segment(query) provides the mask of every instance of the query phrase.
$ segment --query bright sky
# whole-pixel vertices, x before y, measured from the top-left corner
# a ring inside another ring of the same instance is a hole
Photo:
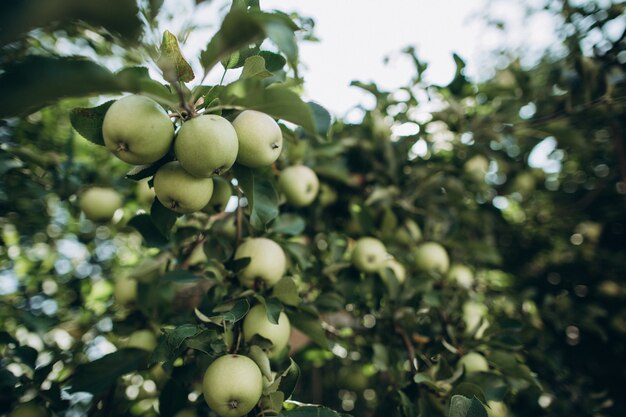
[[[265,10],[277,9],[286,12],[295,11],[316,21],[315,34],[321,39],[319,43],[300,43],[300,58],[304,65],[305,91],[306,98],[317,101],[337,116],[342,117],[359,104],[371,109],[373,102],[369,95],[350,85],[352,79],[366,82],[375,81],[381,88],[392,90],[407,83],[414,73],[413,64],[400,51],[408,45],[415,46],[421,59],[430,64],[425,77],[432,83],[446,84],[452,79],[455,69],[451,54],[455,52],[462,56],[468,65],[465,73],[472,77],[486,76],[496,65],[492,52],[503,45],[521,50],[526,55],[545,48],[554,42],[554,23],[548,15],[539,14],[529,20],[524,18],[524,8],[514,0],[387,0],[383,3],[379,0],[261,0],[261,7]],[[217,15],[229,1],[214,1],[204,6],[194,14],[195,20],[205,25],[212,22],[213,28],[194,32],[183,49],[193,55],[202,49],[214,30]],[[509,25],[506,34],[488,27],[480,14],[487,10],[492,18],[505,20]],[[183,1],[167,1],[166,8],[175,7],[180,14]],[[222,73],[217,68],[210,75],[209,82],[218,82]],[[539,5],[543,0],[524,0],[525,5]],[[385,56],[391,59],[384,65]]]

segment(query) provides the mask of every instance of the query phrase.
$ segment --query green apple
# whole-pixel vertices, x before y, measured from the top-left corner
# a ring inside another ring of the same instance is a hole
[[[110,221],[116,210],[122,206],[122,197],[117,191],[111,188],[101,187],[91,187],[81,193],[79,197],[79,205],[86,218],[93,221]]]
[[[463,318],[465,325],[465,329],[466,333],[471,333],[475,332],[475,338],[481,338],[485,330],[489,327],[489,323],[486,319],[487,312],[487,308],[484,304],[471,300],[464,303],[462,308],[463,312]]]
[[[155,101],[146,97],[135,95],[130,95],[120,99],[113,103],[106,113],[103,122],[102,131],[105,145],[118,158],[130,164],[137,165],[150,164],[157,161],[167,154],[171,146],[174,136],[174,126],[164,109]]]
[[[142,349],[148,351],[152,351],[156,348],[157,340],[153,332],[149,330],[146,329],[142,330],[138,330],[132,333],[124,345],[124,347]]]
[[[406,270],[404,266],[399,262],[395,259],[387,259],[384,263],[384,267],[391,269],[399,283],[402,284],[406,281]]]
[[[288,203],[297,207],[302,207],[310,205],[315,199],[319,190],[319,181],[317,176],[311,168],[303,165],[295,165],[287,168],[282,171],[278,182],[278,186],[280,190],[285,196]]]
[[[136,186],[136,196],[137,200],[141,205],[146,206],[150,206],[153,202],[155,197],[155,193],[153,188],[148,185],[148,179],[145,179],[138,182]]]
[[[235,253],[234,260],[249,257],[251,258],[250,263],[238,273],[239,281],[245,286],[250,288],[254,287],[256,281],[260,281],[264,283],[267,288],[272,287],[282,278],[286,271],[286,257],[282,248],[275,242],[266,238],[250,238],[241,244],[237,249]]]
[[[204,207],[202,211],[208,213],[218,213],[224,211],[233,193],[232,187],[229,181],[219,176],[213,177],[214,188],[213,192],[208,204]]]
[[[204,178],[222,174],[230,169],[236,160],[239,148],[237,134],[230,122],[221,116],[213,115],[201,115],[184,123],[178,132],[174,144],[174,150],[177,158],[184,169],[194,176]]]
[[[368,273],[376,272],[385,265],[388,255],[384,244],[378,239],[370,237],[363,237],[358,240],[353,250],[351,259],[354,266],[360,271]]]
[[[319,200],[320,204],[324,207],[330,206],[336,202],[338,198],[337,191],[329,185],[325,183],[321,183],[320,185]]]
[[[464,171],[470,176],[475,179],[480,180],[484,179],[485,175],[489,168],[489,160],[485,156],[481,155],[476,155],[471,158],[465,162],[464,167]]]
[[[469,375],[478,372],[484,372],[489,370],[489,366],[487,361],[483,355],[479,353],[475,352],[468,352],[460,359],[458,363],[458,367],[463,367],[467,375]]]
[[[271,358],[278,356],[288,344],[291,331],[291,327],[287,315],[282,311],[279,316],[278,324],[271,323],[267,317],[267,311],[264,305],[259,304],[250,309],[243,322],[243,329],[244,341],[249,342],[256,334],[270,341],[272,345],[268,352],[268,356]]]
[[[15,407],[8,415],[8,417],[45,417],[49,415],[45,408],[39,405],[29,403],[25,404],[21,404]]]
[[[181,166],[179,162],[173,161],[162,166],[157,172],[154,177],[154,190],[159,201],[167,208],[180,213],[191,213],[200,210],[208,204],[213,192],[213,180],[210,178],[199,178],[191,175]]]
[[[488,417],[508,417],[508,408],[504,402],[500,401],[488,400],[486,409]]]
[[[254,361],[245,356],[234,354],[228,354],[220,357],[211,363],[204,374],[203,383],[203,391],[205,400],[210,408],[221,417],[241,417],[250,412],[260,400],[263,388],[263,378],[260,370]]]
[[[252,110],[246,110],[241,113],[234,119],[233,124],[236,131],[239,142],[239,152],[237,156],[237,162],[248,167],[256,167],[269,166],[277,160],[281,152],[283,143],[283,137],[279,126],[273,118],[264,113]]]
[[[137,298],[137,281],[133,279],[126,275],[119,275],[114,282],[114,297],[117,303],[121,305],[127,305],[133,303]]]
[[[184,409],[179,411],[173,416],[176,417],[198,417],[196,410],[190,409]]]
[[[473,285],[474,281],[474,275],[471,269],[464,265],[458,264],[453,264],[450,269],[447,275],[449,279],[454,281],[460,286],[465,288],[469,288]]]
[[[434,242],[426,242],[417,247],[414,253],[416,266],[422,271],[433,272],[440,274],[444,274],[448,271],[450,262],[449,263],[449,258],[445,248],[438,243]]]

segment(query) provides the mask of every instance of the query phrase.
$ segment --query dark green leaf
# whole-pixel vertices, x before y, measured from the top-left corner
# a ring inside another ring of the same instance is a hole
[[[170,271],[164,274],[161,278],[164,282],[176,282],[180,283],[195,282],[199,280],[198,276],[191,272],[186,270],[176,270],[174,271]]]
[[[293,242],[283,242],[281,246],[285,249],[286,252],[296,260],[301,269],[308,269],[312,264],[310,260],[309,261],[310,252],[308,247],[299,243]]]
[[[175,223],[179,215],[179,214],[172,211],[166,208],[162,205],[158,199],[154,199],[154,201],[151,207],[151,212],[150,216],[154,224],[162,235],[166,237],[169,237],[171,230]]]
[[[285,304],[293,306],[296,306],[300,304],[301,300],[299,296],[297,287],[295,283],[292,278],[288,277],[283,277],[272,289],[272,295]]]
[[[35,369],[36,359],[37,361],[38,354],[37,350],[29,346],[23,345],[24,346],[19,346],[14,349],[14,355],[20,359],[22,363],[26,365],[32,369]]]
[[[69,392],[75,392],[84,391],[97,395],[106,391],[120,377],[125,374],[145,368],[149,353],[145,350],[132,348],[127,348],[116,351],[92,362],[78,366],[70,380],[70,385]]]
[[[161,391],[159,405],[160,416],[165,417],[172,417],[186,406],[188,401],[187,398],[189,391],[186,387],[174,378],[170,378]]]
[[[129,220],[128,225],[136,229],[141,234],[147,247],[161,247],[166,246],[169,242],[167,238],[161,233],[154,223],[150,215],[146,214],[139,214]]]
[[[318,134],[324,137],[328,135],[330,129],[331,123],[331,117],[329,112],[325,108],[320,105],[316,103],[311,101],[306,104],[311,108],[314,119],[315,127]]]
[[[271,229],[275,233],[283,234],[292,235],[292,236],[301,234],[304,230],[306,226],[305,220],[300,216],[296,214],[290,213],[286,213],[278,216],[272,225]]]
[[[333,410],[320,406],[303,406],[295,409],[281,412],[280,417],[340,417],[344,415]]]
[[[264,305],[266,309],[266,314],[269,321],[273,324],[278,324],[278,319],[279,321],[280,314],[283,310],[283,306],[278,299],[273,297],[267,298],[260,296],[256,297],[261,300]]]
[[[235,170],[235,174],[243,191],[248,203],[250,215],[250,223],[256,230],[265,230],[268,223],[278,215],[278,196],[275,188],[273,184],[269,179],[271,172],[270,170],[255,170],[244,166],[238,165]]]
[[[279,12],[271,14],[263,13],[255,15],[262,23],[265,32],[267,37],[274,42],[280,51],[285,54],[294,67],[298,58],[298,47],[297,45],[294,31],[298,29],[298,28],[287,15]]]
[[[268,71],[273,72],[277,71],[283,68],[286,63],[285,58],[281,55],[268,51],[260,51],[259,54],[265,61],[265,66]]]
[[[171,83],[180,82],[189,82],[195,78],[192,68],[183,56],[179,46],[177,38],[170,32],[166,30],[163,35],[162,42],[160,48],[160,55],[157,61],[158,66],[162,71],[164,78]]]
[[[485,394],[481,388],[481,387],[475,384],[467,382],[463,382],[453,388],[451,395],[462,395],[469,398],[475,397],[483,403],[487,403],[487,400]]]
[[[322,326],[319,316],[300,310],[289,312],[287,312],[292,325],[297,328],[312,339],[317,344],[324,349],[328,349],[329,345],[325,332]]]
[[[454,395],[451,399],[450,409],[449,413],[449,417],[488,417],[484,407],[479,400],[474,397],[471,399],[465,397],[461,395]]]
[[[279,386],[279,390],[285,394],[286,399],[290,398],[294,391],[300,376],[300,368],[294,360],[290,358],[290,365],[286,371],[281,374],[281,380]]]
[[[99,106],[91,108],[75,108],[70,111],[70,120],[74,129],[84,137],[91,142],[98,145],[104,146],[104,140],[102,130],[103,123],[105,115],[110,106],[116,101],[114,100],[110,100]]]

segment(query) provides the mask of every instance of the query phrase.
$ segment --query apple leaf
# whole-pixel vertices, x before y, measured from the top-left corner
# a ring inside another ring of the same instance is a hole
[[[159,415],[162,417],[173,417],[186,406],[188,401],[187,398],[189,391],[185,384],[181,383],[175,378],[169,378],[167,382],[162,389],[159,400]]]
[[[273,52],[267,51],[261,51],[257,54],[265,60],[265,66],[268,71],[273,72],[277,71],[283,68],[286,63],[286,59],[281,55]]]
[[[70,111],[70,121],[74,129],[85,138],[96,145],[105,146],[102,130],[103,123],[105,115],[110,106],[116,101],[112,100],[104,103],[96,107],[90,108],[75,108]]]
[[[455,386],[451,393],[453,395],[462,395],[469,398],[474,397],[481,401],[483,404],[487,403],[486,396],[481,387],[475,384],[467,382],[462,382]]]
[[[273,233],[284,234],[293,236],[301,234],[304,230],[306,226],[305,220],[300,216],[296,214],[292,213],[286,213],[278,216],[271,226],[271,230]]]
[[[149,247],[163,247],[169,244],[168,240],[160,231],[154,223],[150,215],[144,213],[135,216],[129,220],[128,225],[136,229],[143,237],[145,245]]]
[[[287,312],[289,318],[292,325],[297,328],[312,339],[317,344],[324,349],[328,349],[329,343],[324,330],[319,319],[318,315],[301,310]]]
[[[264,60],[260,55],[256,55],[250,57],[246,59],[244,64],[240,79],[255,78],[259,79],[266,78],[272,76],[272,73],[266,69]]]
[[[292,67],[296,64],[298,57],[298,48],[294,32],[300,28],[285,14],[281,12],[273,13],[255,13],[255,17],[262,23],[266,36],[277,46],[280,51],[286,55],[290,62]]]
[[[321,406],[306,405],[306,406],[299,407],[292,410],[284,411],[279,414],[279,417],[339,417],[348,416],[347,414],[339,413],[331,409]]]
[[[188,283],[189,282],[197,282],[199,278],[196,274],[186,270],[177,270],[173,271],[170,271],[166,273],[161,277],[161,281],[166,282]]]
[[[157,60],[157,64],[162,71],[164,78],[171,83],[174,83],[179,81],[188,82],[195,78],[192,68],[182,55],[177,38],[170,32],[166,30],[163,34],[162,42],[160,48],[160,52],[161,54]]]
[[[272,289],[272,295],[283,303],[288,305],[295,306],[299,305],[301,301],[296,284],[292,278],[286,276],[281,279]]]
[[[170,234],[170,232],[180,214],[174,212],[164,207],[158,199],[154,199],[154,201],[151,207],[151,211],[150,216],[154,224],[162,235],[167,238]]]
[[[470,399],[461,395],[453,395],[451,399],[449,414],[449,417],[488,417],[484,407],[480,401],[475,397]]]
[[[69,392],[77,392],[82,391],[91,393],[95,395],[105,392],[119,377],[130,372],[145,368],[149,354],[148,352],[140,349],[132,348],[125,348],[109,354],[92,362],[78,366],[70,380]]]
[[[263,375],[266,379],[271,380],[272,376],[272,373],[269,359],[266,352],[257,345],[252,345],[249,349],[249,355],[252,360],[258,365]]]
[[[239,183],[248,202],[250,217],[250,223],[256,230],[265,230],[269,222],[275,218],[279,214],[278,203],[278,196],[275,188],[272,182],[269,178],[271,178],[271,171],[267,169],[263,170],[249,168],[238,164],[235,169],[235,175]]]
[[[279,386],[279,390],[284,393],[286,399],[290,398],[294,391],[297,383],[300,376],[300,369],[296,362],[290,357],[290,364],[288,368],[280,375],[281,377]]]
[[[283,306],[277,298],[272,297],[268,298],[258,295],[254,296],[265,306],[266,310],[266,314],[269,321],[273,324],[278,324],[278,319],[279,321],[280,314],[283,310]]]
[[[311,109],[314,119],[315,124],[316,132],[323,137],[327,137],[331,126],[331,117],[329,112],[322,106],[312,101],[307,103],[307,104]]]

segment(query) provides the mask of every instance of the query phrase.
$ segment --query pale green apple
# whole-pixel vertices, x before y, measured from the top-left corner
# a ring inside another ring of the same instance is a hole
[[[481,338],[485,330],[489,327],[489,323],[486,319],[487,312],[487,308],[484,304],[471,300],[465,302],[462,307],[466,333],[470,334],[475,332],[475,338]]]
[[[224,211],[230,199],[233,194],[233,190],[231,185],[229,181],[219,176],[215,176],[217,177],[213,177],[214,189],[210,200],[208,204],[204,207],[202,211],[208,213],[218,213]]]
[[[508,408],[505,403],[501,401],[496,401],[490,400],[486,402],[488,406],[486,409],[488,417],[506,417],[509,415]]]
[[[142,349],[148,351],[152,351],[156,348],[157,342],[156,337],[152,331],[146,329],[142,330],[138,330],[132,333],[124,345],[124,347]]]
[[[244,339],[247,343],[252,339],[254,335],[258,335],[272,342],[272,346],[267,353],[270,358],[278,356],[288,344],[291,331],[290,322],[287,315],[282,311],[279,316],[278,324],[271,323],[267,317],[267,311],[264,305],[259,304],[250,309],[245,318],[243,324],[243,331]]]
[[[310,205],[315,199],[319,190],[319,179],[312,169],[303,165],[295,165],[287,168],[282,171],[278,182],[278,186],[280,190],[285,196],[288,203],[297,207],[304,207]]]
[[[8,417],[44,417],[48,416],[48,412],[43,406],[31,403],[21,404],[15,407],[8,415]]]
[[[230,169],[236,160],[239,148],[237,134],[230,122],[221,116],[213,115],[201,115],[184,123],[178,132],[174,144],[174,150],[177,158],[184,169],[194,176],[204,178],[222,174]]]
[[[203,383],[203,391],[205,400],[210,408],[221,417],[241,417],[250,412],[260,400],[263,388],[263,378],[260,370],[254,361],[245,356],[234,354],[228,354],[220,357],[211,363],[204,374]]]
[[[157,161],[167,154],[171,146],[174,136],[174,126],[164,109],[156,102],[150,98],[136,95],[130,95],[120,99],[113,103],[106,113],[104,119],[102,129],[105,145],[118,158],[130,164],[137,165],[150,164]]]
[[[122,196],[114,189],[106,187],[91,187],[81,193],[79,197],[79,205],[85,216],[87,218],[93,221],[110,221],[116,210],[122,206]]]
[[[213,180],[210,178],[199,178],[190,174],[181,166],[179,162],[174,161],[166,164],[161,167],[154,176],[154,188],[157,198],[164,206],[173,211],[181,213],[191,213],[200,210],[208,204],[213,192]]]
[[[444,274],[448,271],[450,262],[447,252],[443,246],[435,242],[427,242],[418,246],[414,253],[416,267],[425,272],[434,272],[440,274]]]
[[[489,366],[487,361],[483,355],[477,352],[468,352],[460,359],[458,363],[458,367],[463,367],[467,375],[469,375],[478,372],[484,372],[489,370]]]
[[[236,131],[239,142],[239,152],[237,156],[237,162],[248,167],[256,167],[269,166],[277,160],[281,152],[283,143],[283,137],[280,128],[274,119],[268,115],[264,113],[252,110],[246,110],[241,113],[234,119],[233,124]]]
[[[235,253],[234,259],[239,259],[249,257],[251,258],[250,263],[238,273],[238,278],[242,285],[250,288],[254,287],[256,281],[260,281],[264,283],[266,287],[272,287],[282,278],[286,271],[286,257],[282,248],[275,242],[266,238],[250,238],[241,244],[237,249]]]
[[[388,256],[385,246],[380,240],[370,237],[364,237],[357,240],[357,241],[353,250],[351,259],[354,266],[359,270],[363,272],[370,273],[377,272],[380,268],[384,266]]]
[[[131,278],[126,275],[119,275],[114,282],[114,297],[117,303],[121,305],[127,305],[133,303],[137,298],[137,281]]]
[[[325,183],[321,183],[320,185],[319,200],[320,204],[324,207],[330,206],[336,202],[338,198],[337,191],[329,185]]]
[[[384,267],[391,269],[399,283],[402,284],[406,281],[406,270],[404,266],[399,262],[395,259],[391,258],[392,259],[387,259],[384,263]]]
[[[155,196],[154,189],[150,187],[148,183],[148,179],[143,179],[137,183],[136,188],[136,196],[137,200],[141,205],[145,206],[149,206],[153,203]]]
[[[456,282],[460,286],[466,288],[471,288],[474,282],[474,275],[471,269],[464,265],[460,264],[453,264],[450,268],[447,276],[451,280]]]

